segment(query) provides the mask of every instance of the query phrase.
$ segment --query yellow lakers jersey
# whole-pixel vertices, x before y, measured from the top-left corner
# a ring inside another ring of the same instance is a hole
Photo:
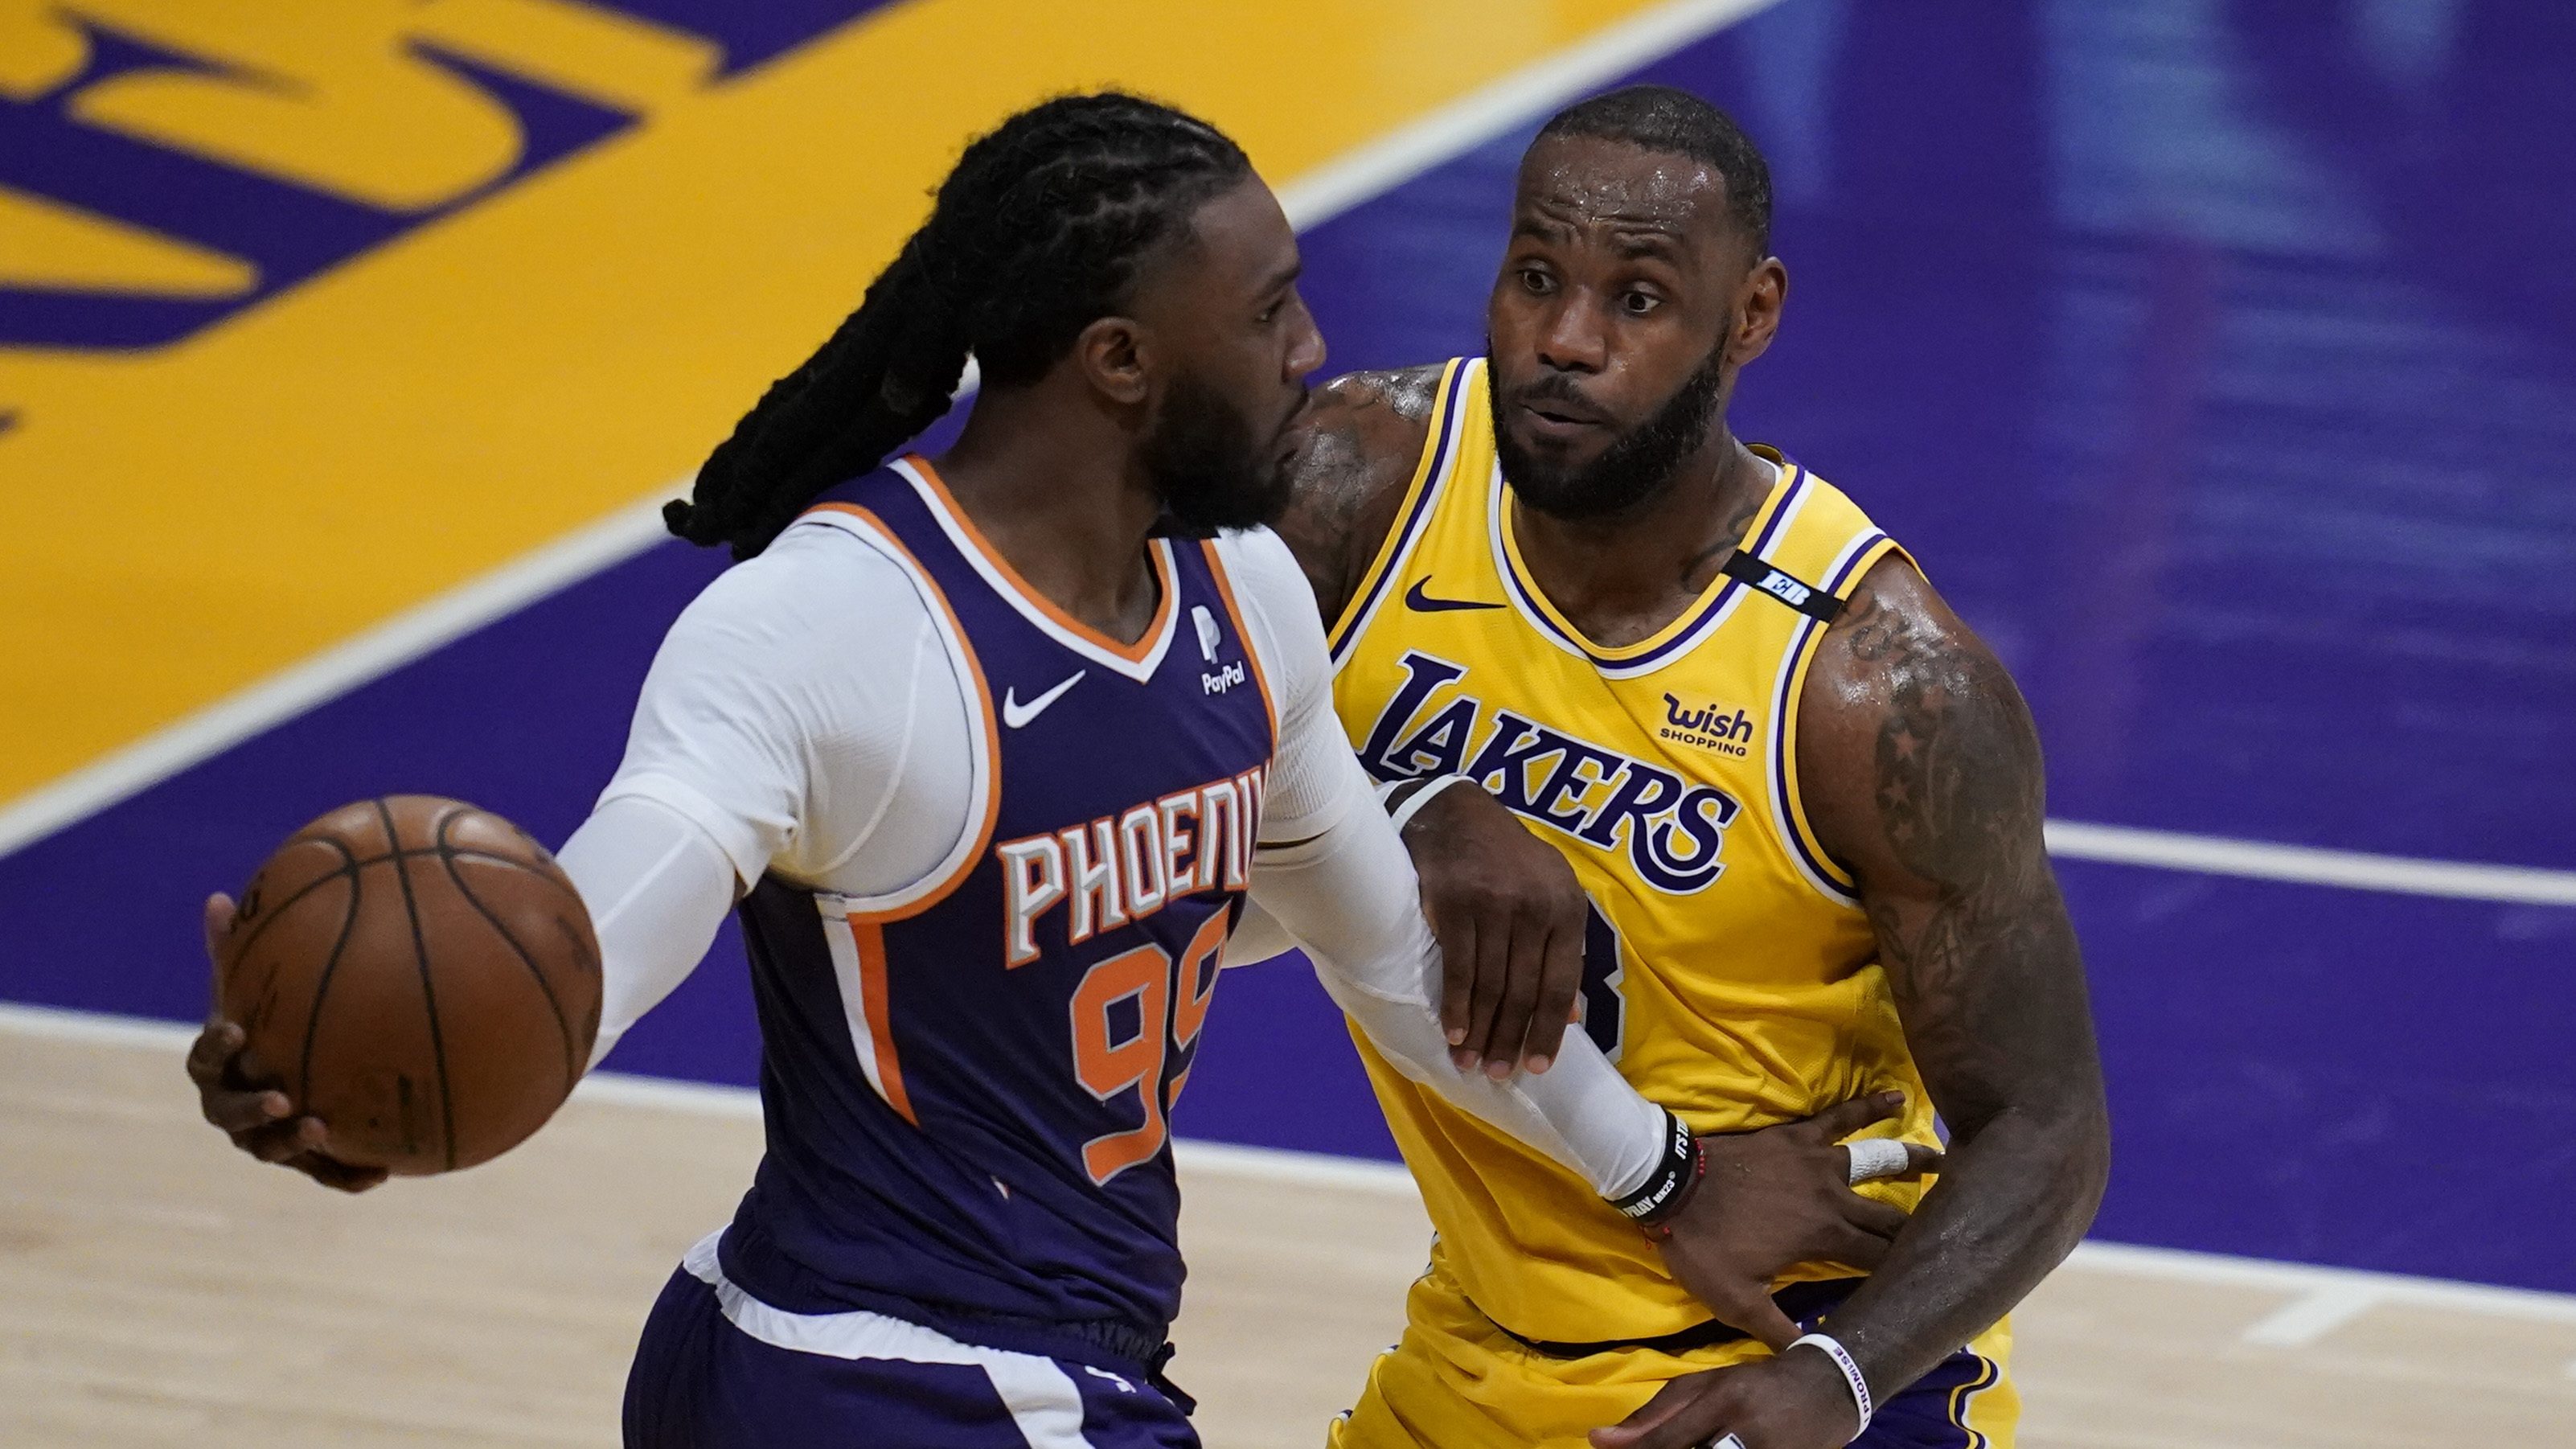
[[[1837,489],[1766,449],[1780,476],[1742,541],[1742,558],[1655,636],[1614,648],[1585,639],[1538,590],[1516,552],[1509,486],[1499,471],[1481,359],[1448,364],[1425,450],[1395,525],[1332,634],[1337,710],[1366,767],[1382,780],[1454,771],[1474,778],[1566,855],[1593,900],[1580,1024],[1639,1090],[1705,1132],[1779,1124],[1878,1089],[1907,1092],[1903,1136],[1931,1143],[1931,1118],[1852,879],[1821,850],[1800,809],[1795,753],[1797,700],[1831,605],[1897,546]],[[1434,1264],[1495,1322],[1530,1339],[1585,1342],[1661,1336],[1706,1320],[1707,1312],[1668,1276],[1652,1243],[1573,1173],[1404,1078],[1361,1042],[1374,1085],[1438,1230]],[[1870,1195],[1911,1209],[1918,1184],[1871,1184]],[[1841,1276],[1850,1269],[1811,1263],[1783,1281]]]

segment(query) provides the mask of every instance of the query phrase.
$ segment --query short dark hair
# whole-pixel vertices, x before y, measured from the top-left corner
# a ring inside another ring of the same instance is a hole
[[[1626,142],[1646,149],[1680,154],[1715,168],[1726,182],[1730,219],[1748,236],[1757,258],[1769,256],[1772,200],[1769,166],[1756,144],[1724,110],[1689,92],[1668,86],[1639,84],[1591,97],[1561,110],[1540,130],[1538,141],[1554,137],[1594,137]]]
[[[726,543],[738,560],[759,553],[821,490],[868,470],[945,414],[971,352],[987,387],[1033,382],[1064,355],[1084,327],[1126,305],[1148,252],[1182,232],[1196,208],[1254,173],[1244,152],[1216,128],[1179,110],[1124,93],[1061,96],[1019,112],[971,143],[937,190],[933,212],[818,352],[771,387],[702,465],[689,500],[666,504],[664,518],[673,533],[699,545]]]

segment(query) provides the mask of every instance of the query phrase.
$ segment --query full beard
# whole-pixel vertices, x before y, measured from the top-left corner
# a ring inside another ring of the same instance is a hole
[[[1601,455],[1580,467],[1551,462],[1518,445],[1508,427],[1507,409],[1520,403],[1544,401],[1561,389],[1551,389],[1546,379],[1507,398],[1499,389],[1488,389],[1498,460],[1517,498],[1538,512],[1567,521],[1588,521],[1620,516],[1651,498],[1670,482],[1684,462],[1707,442],[1724,384],[1722,347],[1713,352],[1647,420],[1619,435]],[[1489,341],[1488,374],[1493,375]]]
[[[1269,523],[1283,514],[1291,498],[1293,481],[1286,461],[1256,439],[1253,423],[1213,388],[1186,373],[1171,383],[1141,450],[1141,461],[1163,504],[1164,516],[1159,532],[1201,538]]]

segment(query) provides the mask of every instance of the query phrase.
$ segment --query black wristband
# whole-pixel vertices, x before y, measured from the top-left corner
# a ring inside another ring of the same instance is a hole
[[[1610,1203],[1622,1215],[1649,1227],[1672,1215],[1705,1170],[1705,1155],[1694,1134],[1679,1117],[1666,1110],[1668,1130],[1663,1156],[1644,1184],[1635,1191]]]

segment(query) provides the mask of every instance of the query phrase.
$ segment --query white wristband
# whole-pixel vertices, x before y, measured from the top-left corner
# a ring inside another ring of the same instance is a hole
[[[1792,1349],[1802,1346],[1815,1347],[1827,1355],[1841,1371],[1855,1402],[1859,1421],[1854,1438],[1866,1431],[1874,1413],[1874,1405],[1868,1384],[1855,1360],[1837,1339],[1823,1333],[1810,1333],[1793,1341],[1788,1347]]]
[[[1434,798],[1453,786],[1470,783],[1468,777],[1458,774],[1447,774],[1433,778],[1391,811],[1389,818],[1399,836],[1411,819]]]

